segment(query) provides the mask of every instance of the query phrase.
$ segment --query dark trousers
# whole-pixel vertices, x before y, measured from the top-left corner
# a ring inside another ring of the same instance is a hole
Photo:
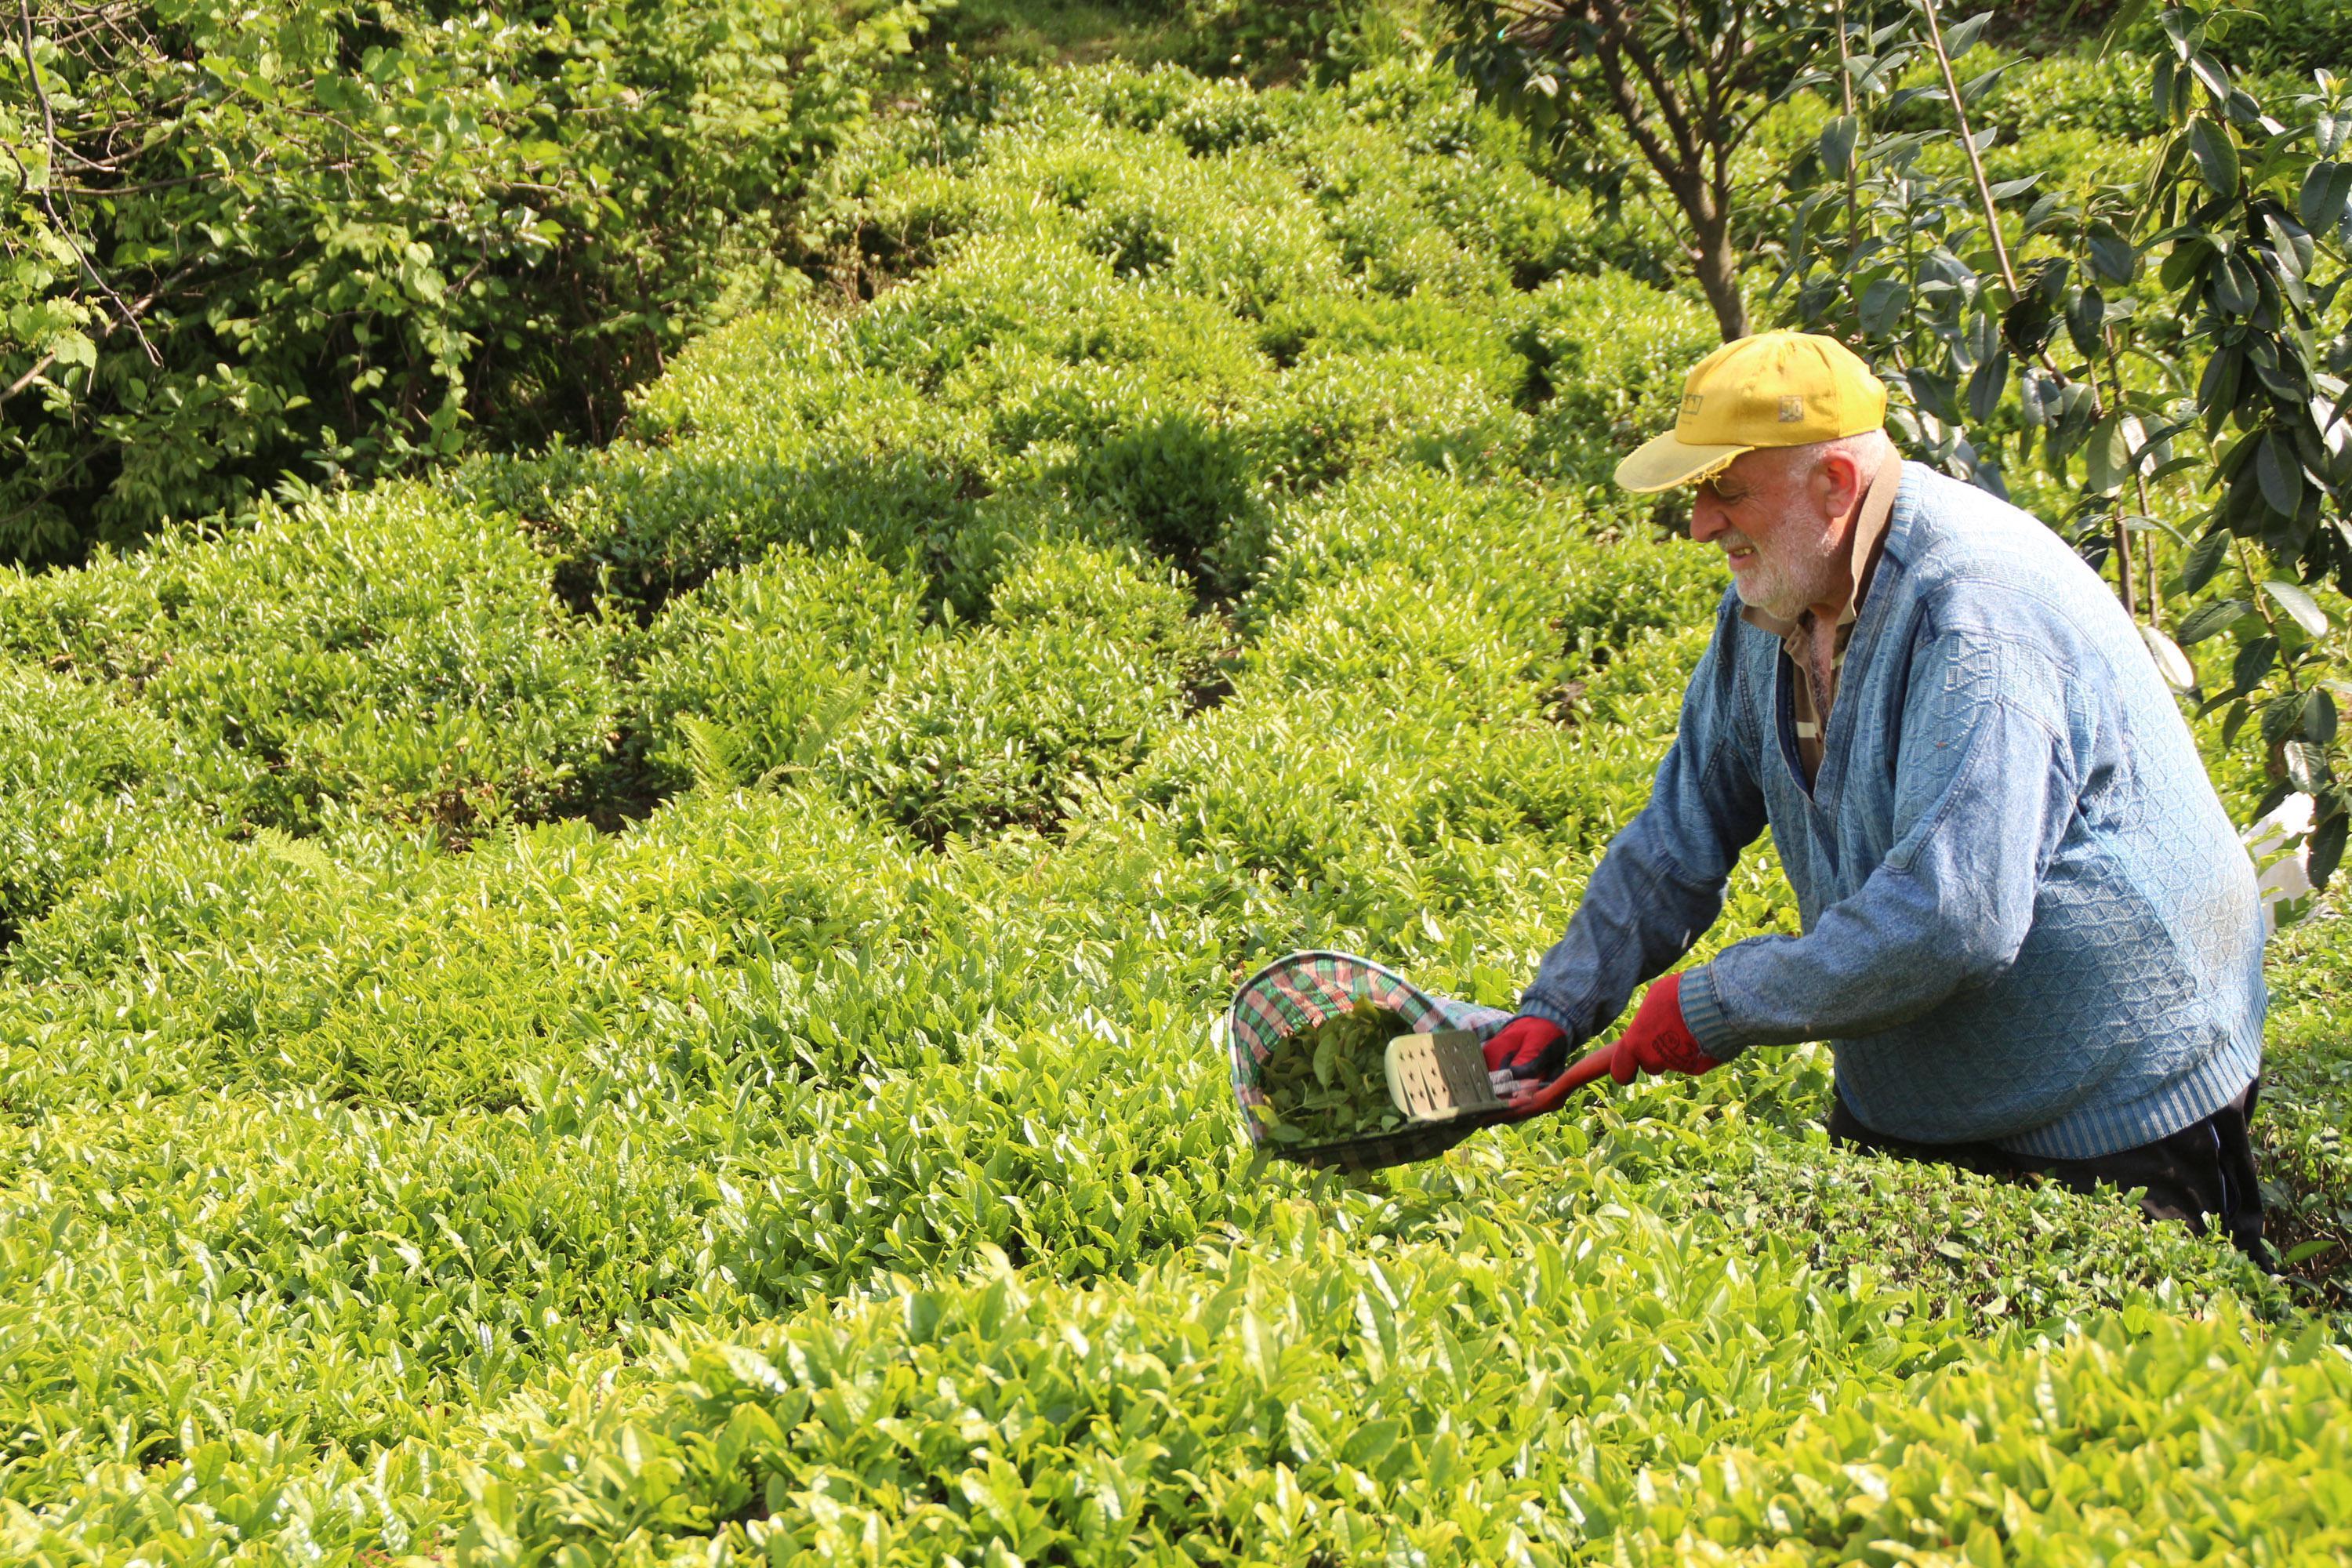
[[[2074,1191],[2088,1193],[2102,1182],[2121,1189],[2144,1188],[2141,1207],[2150,1219],[2184,1221],[2199,1235],[2206,1234],[2206,1215],[2215,1216],[2227,1238],[2266,1269],[2275,1267],[2263,1237],[2264,1214],[2247,1129],[2261,1083],[2257,1078],[2238,1099],[2186,1129],[2144,1145],[2087,1159],[2058,1160],[2012,1153],[1989,1142],[1926,1143],[1879,1133],[1864,1124],[1837,1094],[1826,1125],[1833,1142],[1907,1160],[1948,1163],[1988,1174],[2014,1178],[2047,1177]]]

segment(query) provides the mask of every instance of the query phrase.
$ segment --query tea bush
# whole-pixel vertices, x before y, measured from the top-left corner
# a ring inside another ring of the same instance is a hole
[[[1705,309],[1618,273],[1591,279],[1570,277],[1548,284],[1537,296],[1535,310],[1519,331],[1517,344],[1532,369],[1529,391],[1536,403],[1535,448],[1552,475],[1605,481],[1620,458],[1646,435],[1672,425],[1678,412],[1683,374],[1719,342]]]
[[[1555,1118],[1479,1133],[1438,1161],[1353,1179],[1255,1161],[1238,1129],[1214,1020],[1237,978],[1294,947],[1353,948],[1444,992],[1507,1006],[1613,836],[1640,807],[1723,592],[1718,568],[1605,485],[1624,440],[1663,421],[1706,320],[1693,301],[1597,267],[1580,213],[1444,72],[1390,58],[1276,94],[1167,69],[971,70],[828,164],[823,221],[845,296],[738,320],[676,355],[611,447],[472,459],[437,480],[263,510],[255,524],[0,584],[7,945],[0,963],[0,1558],[33,1563],[1473,1562],[2242,1560],[2335,1552],[2346,1366],[2338,1326],[2342,956],[2316,924],[2276,950],[2277,1047],[2258,1127],[2305,1284],[2269,1281],[2221,1242],[2145,1224],[2126,1203],[1833,1151],[1819,1126],[1830,1068],[1819,1047],[1757,1053],[1705,1079],[1595,1086]],[[1698,951],[1796,921],[1774,859],[1759,847]]]
[[[12,658],[0,666],[0,763],[10,784],[0,807],[0,941],[11,940],[26,921],[45,912],[59,893],[153,826],[139,805],[173,774],[174,740],[167,726],[105,689]]]
[[[1013,825],[1048,826],[1073,793],[1126,772],[1184,714],[1193,688],[1208,677],[1216,647],[1213,628],[1187,617],[1191,596],[1170,581],[1148,578],[1115,553],[1080,545],[1041,549],[997,584],[993,621],[968,637],[937,642],[923,649],[883,687],[862,720],[832,745],[827,763],[887,816],[928,840]]]
[[[0,576],[0,648],[90,680],[101,680],[185,737],[173,768],[234,818],[302,830],[349,813],[468,827],[485,821],[550,814],[580,802],[610,743],[617,696],[605,638],[595,626],[567,615],[549,593],[544,562],[508,520],[452,504],[420,485],[392,485],[349,498],[266,509],[252,525],[216,537],[185,530],[137,554],[102,559],[79,574]]]
[[[2343,1489],[2342,1414],[2352,1393],[2352,1359],[2322,1334],[2252,1345],[2227,1319],[2216,1324],[2169,1321],[2131,1333],[2117,1328],[2026,1354],[2018,1365],[1944,1370],[1900,1401],[1871,1397],[1807,1420],[1772,1454],[1691,1468],[1664,1495],[1631,1560],[1679,1563],[1900,1561],[1895,1552],[1918,1542],[1968,1558],[2058,1563],[2109,1554],[2148,1561],[2327,1559],[2352,1545],[2352,1514]]]
[[[631,719],[662,782],[672,788],[700,780],[727,788],[781,770],[813,766],[835,731],[860,711],[877,679],[885,679],[932,636],[920,584],[854,550],[817,554],[788,544],[740,569],[727,571],[667,605],[646,635],[646,653],[635,669]]]

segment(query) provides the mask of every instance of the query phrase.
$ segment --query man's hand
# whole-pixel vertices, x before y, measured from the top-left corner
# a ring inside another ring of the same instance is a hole
[[[1523,1082],[1514,1089],[1506,1091],[1510,1121],[1524,1120],[1554,1110],[1576,1089],[1597,1075],[1595,1070],[1569,1071],[1570,1039],[1558,1026],[1540,1017],[1523,1016],[1512,1020],[1485,1044],[1486,1059],[1490,1071],[1510,1070]]]
[[[1631,1083],[1641,1072],[1701,1074],[1722,1064],[1704,1052],[1686,1026],[1679,1001],[1680,973],[1659,979],[1646,992],[1633,1019],[1614,1046],[1610,1074],[1620,1084]]]
[[[1563,1030],[1548,1020],[1531,1016],[1517,1016],[1484,1043],[1485,1061],[1490,1072],[1509,1069],[1520,1079],[1546,1080],[1557,1076],[1566,1061],[1567,1043]]]

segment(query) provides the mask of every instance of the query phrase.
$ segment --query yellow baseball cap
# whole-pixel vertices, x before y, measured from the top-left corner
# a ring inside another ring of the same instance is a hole
[[[1740,455],[1760,447],[1800,446],[1876,430],[1885,425],[1886,389],[1864,362],[1834,338],[1779,330],[1736,340],[1706,355],[1687,375],[1676,427],[1648,441],[1621,461],[1614,473],[1617,485],[1636,492],[1658,492],[1710,477]]]

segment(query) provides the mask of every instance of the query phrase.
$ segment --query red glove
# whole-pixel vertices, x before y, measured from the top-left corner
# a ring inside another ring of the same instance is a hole
[[[1490,1070],[1512,1069],[1524,1082],[1516,1091],[1506,1090],[1511,1121],[1524,1120],[1556,1110],[1570,1093],[1597,1076],[1593,1069],[1579,1073],[1567,1071],[1570,1041],[1564,1032],[1548,1020],[1528,1015],[1514,1018],[1485,1044],[1486,1060]]]
[[[1658,979],[1645,993],[1633,1021],[1612,1048],[1611,1075],[1620,1085],[1632,1082],[1641,1072],[1701,1074],[1722,1064],[1702,1050],[1685,1024],[1679,1000],[1680,973]]]
[[[1512,1068],[1520,1079],[1545,1079],[1556,1075],[1566,1053],[1564,1033],[1559,1026],[1541,1017],[1523,1016],[1515,1018],[1484,1043],[1485,1061],[1490,1072]]]

